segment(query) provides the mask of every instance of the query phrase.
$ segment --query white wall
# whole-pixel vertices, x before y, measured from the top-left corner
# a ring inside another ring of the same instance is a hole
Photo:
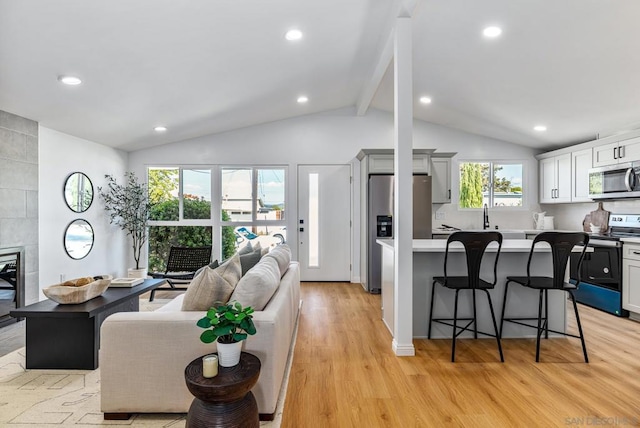
[[[341,164],[352,163],[354,167],[354,210],[359,208],[359,174],[355,157],[361,148],[393,148],[393,114],[372,109],[363,117],[356,116],[353,108],[347,108],[329,112],[279,121],[219,134],[211,135],[153,148],[136,151],[129,154],[129,168],[141,177],[145,176],[146,166],[177,165],[288,165],[288,231],[296,231],[297,205],[296,194],[297,164]],[[416,120],[414,124],[414,148],[436,149],[443,152],[459,152],[454,159],[452,188],[453,200],[457,200],[459,180],[457,160],[521,160],[525,162],[527,186],[533,204],[518,211],[491,211],[491,224],[506,228],[533,228],[531,210],[538,211],[537,198],[537,162],[533,156],[538,153],[532,149]],[[482,226],[482,211],[458,211],[456,204],[434,205],[434,210],[442,210],[445,214],[445,220],[433,221],[434,227],[444,223],[467,228],[478,228]],[[359,272],[359,212],[354,217],[354,267],[353,272]],[[296,242],[295,236],[288,236],[290,242]],[[293,244],[294,257],[298,251]]]
[[[576,230],[582,230],[582,224],[586,215],[598,209],[598,202],[594,201],[595,202],[568,204],[545,204],[541,205],[541,210],[554,217],[554,225],[557,229]],[[640,200],[630,199],[631,200],[603,201],[603,208],[611,213],[622,214],[637,214],[640,210]]]
[[[105,185],[104,174],[110,174],[121,178],[127,166],[127,153],[40,126],[39,131],[39,265],[40,289],[60,281],[61,274],[68,279],[83,276],[92,276],[102,274],[125,275],[127,266],[129,242],[120,230],[109,224],[108,217],[97,194],[97,187]],[[93,227],[95,236],[93,248],[87,256],[80,260],[72,260],[64,251],[63,237],[65,229],[70,222],[79,218],[87,220]],[[63,192],[64,181],[69,174],[78,171],[83,172],[91,179],[94,189],[94,200],[89,209],[83,213],[76,213],[70,210],[64,201]],[[44,295],[40,294],[40,299],[44,299]]]

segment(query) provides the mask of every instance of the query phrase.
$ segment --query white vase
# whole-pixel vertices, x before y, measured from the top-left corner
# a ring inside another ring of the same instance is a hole
[[[145,278],[149,275],[148,274],[147,268],[143,268],[137,269],[130,268],[129,270],[128,268],[128,277],[131,278]]]
[[[240,360],[241,350],[242,350],[243,340],[238,342],[230,343],[223,343],[217,342],[217,346],[219,362],[219,365],[223,367],[232,367],[238,364]]]

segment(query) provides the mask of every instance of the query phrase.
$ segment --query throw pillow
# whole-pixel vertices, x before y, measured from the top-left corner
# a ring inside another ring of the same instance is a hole
[[[209,268],[214,269],[218,267],[219,265],[219,264],[218,260],[214,260],[213,262],[208,265]],[[206,266],[204,266],[196,271],[194,275],[194,278],[203,270]]]
[[[215,269],[218,274],[226,280],[227,280],[234,288],[242,276],[242,269],[240,261],[240,257],[238,252],[224,262],[217,268]]]
[[[252,246],[251,242],[248,242],[246,245],[239,249],[237,253],[240,255],[247,254],[248,254],[255,250],[254,249]]]
[[[241,269],[242,270],[241,275],[243,276],[254,266],[259,262],[261,258],[261,254],[260,249],[258,249],[248,254],[244,254],[239,256],[240,257]]]
[[[287,270],[291,260],[291,250],[287,244],[280,244],[274,248],[265,255],[265,258],[272,258],[276,260],[279,268],[281,278]]]
[[[279,286],[280,282],[280,274],[277,262],[274,258],[264,258],[241,278],[231,296],[229,301],[237,301],[243,306],[251,306],[254,310],[259,311],[263,310]]]
[[[210,308],[217,302],[226,303],[233,292],[234,287],[214,269],[205,266],[201,272],[192,280],[186,291],[181,310],[184,311],[206,311]]]

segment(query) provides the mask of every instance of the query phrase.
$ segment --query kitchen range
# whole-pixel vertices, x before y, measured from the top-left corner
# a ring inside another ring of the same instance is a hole
[[[629,312],[622,308],[622,290],[623,278],[622,261],[624,238],[640,238],[640,214],[612,214],[609,220],[609,227],[607,231],[600,233],[591,233],[588,246],[592,248],[593,252],[586,252],[580,272],[581,281],[578,288],[575,292],[576,300],[582,303],[618,316],[627,317]],[[570,273],[571,280],[575,283],[578,276],[576,267],[577,261],[577,256],[572,255]]]

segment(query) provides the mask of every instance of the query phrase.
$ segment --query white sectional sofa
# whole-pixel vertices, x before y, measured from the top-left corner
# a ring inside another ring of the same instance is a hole
[[[193,399],[185,384],[184,369],[194,359],[217,350],[214,344],[203,344],[198,337],[204,331],[196,325],[197,320],[205,316],[203,312],[181,312],[183,294],[154,312],[124,312],[111,315],[102,323],[99,361],[101,373],[101,409],[106,419],[127,419],[133,413],[186,413]],[[253,318],[258,332],[246,340],[243,350],[257,356],[261,362],[260,378],[253,390],[262,420],[273,419],[300,308],[300,286],[299,267],[297,262],[290,262],[274,295],[262,311],[256,311]]]

